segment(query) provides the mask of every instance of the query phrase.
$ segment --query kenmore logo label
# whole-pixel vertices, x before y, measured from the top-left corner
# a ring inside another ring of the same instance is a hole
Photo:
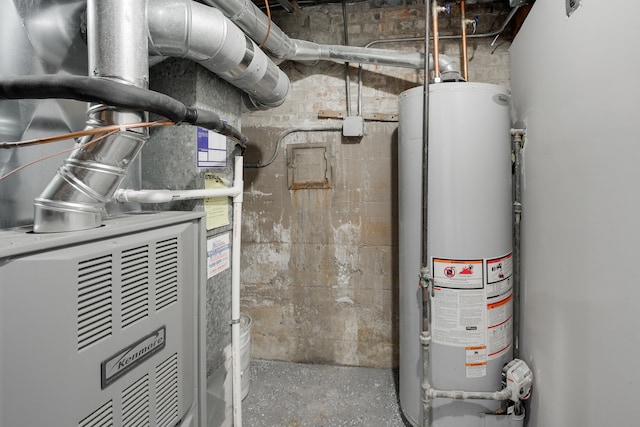
[[[164,349],[166,341],[166,325],[162,327],[127,347],[101,363],[101,388],[104,389],[116,380],[158,352]]]

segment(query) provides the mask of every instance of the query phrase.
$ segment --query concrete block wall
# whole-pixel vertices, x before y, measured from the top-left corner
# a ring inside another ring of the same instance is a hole
[[[253,317],[253,356],[257,358],[378,367],[397,366],[398,338],[397,203],[397,122],[366,121],[362,139],[344,138],[339,131],[297,132],[283,139],[274,163],[264,169],[246,169],[242,267],[242,306]],[[292,128],[341,126],[342,120],[318,119],[320,110],[346,111],[345,65],[326,62],[311,65],[287,62],[280,65],[293,81],[289,97],[282,106],[268,111],[243,113],[243,130],[255,143],[246,153],[247,162],[266,161],[272,156],[279,135]],[[364,46],[373,40],[424,36],[424,18],[422,1],[406,1],[398,7],[375,1],[347,4],[350,45]],[[375,114],[394,115],[398,113],[397,96],[403,91],[423,83],[423,73],[419,70],[364,65],[362,113],[366,117]],[[273,20],[291,37],[329,44],[343,44],[342,6],[338,3],[304,8],[292,14],[274,13]],[[330,189],[288,189],[288,174],[293,172],[287,149],[311,145],[326,145],[331,173]],[[470,80],[509,85],[508,42],[477,39],[469,43]],[[468,14],[483,13],[479,33],[498,27],[507,12],[506,8],[468,5]],[[442,19],[441,34],[459,32],[459,17],[454,9],[453,15]],[[423,42],[377,44],[378,48],[423,51]],[[352,115],[357,113],[357,65],[351,67]],[[459,41],[444,41],[442,52],[456,59],[460,56]]]

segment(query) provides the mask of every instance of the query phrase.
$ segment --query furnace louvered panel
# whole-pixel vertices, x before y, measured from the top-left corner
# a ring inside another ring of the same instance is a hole
[[[0,426],[125,427],[202,427],[206,425],[203,402],[205,394],[198,386],[206,384],[204,359],[198,350],[204,348],[205,322],[201,316],[205,286],[205,231],[203,214],[163,212],[129,214],[105,219],[104,227],[73,233],[32,234],[28,229],[0,230],[0,310],[2,327],[0,337]]]
[[[78,427],[110,427],[114,426],[113,421],[113,405],[111,401],[109,401],[82,420],[78,423]]]
[[[121,316],[122,327],[126,327],[133,324],[138,321],[149,316],[149,249],[148,244],[140,247],[130,249],[122,252],[121,295]]]
[[[122,392],[122,414],[123,426],[130,427],[141,427],[150,425],[149,404],[149,375],[145,375]]]
[[[178,356],[176,353],[157,366],[156,371],[156,426],[163,427],[173,425],[178,415]]]
[[[81,350],[106,338],[111,336],[113,323],[112,302],[113,287],[112,256],[108,255],[102,257],[79,262],[78,267],[78,283],[77,320],[78,350]]]
[[[167,239],[156,244],[156,309],[160,310],[178,302],[178,238]]]

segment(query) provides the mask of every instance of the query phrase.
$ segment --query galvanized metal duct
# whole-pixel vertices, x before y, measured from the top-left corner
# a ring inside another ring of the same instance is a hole
[[[96,143],[88,144],[92,136],[80,140],[76,149],[59,169],[56,175],[34,203],[34,233],[84,230],[97,227],[101,224],[104,204],[109,201],[125,175],[129,166],[149,137],[146,129],[135,130],[123,130],[108,136]],[[148,87],[148,70],[147,37],[145,25],[135,25],[145,20],[145,3],[137,1],[100,0],[87,0],[87,13],[89,68],[91,76],[112,79],[139,87]],[[148,113],[137,111],[124,111],[104,105],[96,104],[89,107],[87,128],[97,128],[107,125],[117,125],[146,121]]]
[[[149,50],[151,54],[185,58],[195,61],[247,93],[245,103],[249,109],[263,109],[275,107],[283,103],[288,93],[290,83],[288,77],[258,48],[256,44],[231,22],[217,9],[188,0],[147,0],[147,15],[149,43]]]
[[[271,23],[270,30],[263,47],[278,59],[306,62],[325,60],[341,63],[349,62],[353,63],[374,64],[416,69],[422,69],[425,64],[424,54],[382,49],[371,49],[359,47],[336,45],[323,45],[312,42],[290,38],[275,24]],[[202,0],[206,3],[219,9],[231,20],[255,41],[262,43],[267,35],[269,18],[250,0]],[[439,55],[439,64],[443,74],[448,73],[459,74],[459,66],[450,58],[444,55]],[[430,57],[430,69],[433,65],[433,61]],[[450,79],[457,80],[457,76]]]
[[[264,43],[263,47],[275,57],[282,59],[287,59],[293,52],[294,47],[291,39],[276,25],[272,22],[270,26],[268,17],[250,0],[203,0],[203,2],[220,10],[233,22],[255,41],[259,43]]]
[[[420,52],[411,52],[337,45],[323,45],[312,42],[300,40],[293,40],[295,48],[293,53],[289,59],[297,61],[308,61],[327,60],[339,63],[351,62],[352,63],[373,64],[406,68],[421,69],[425,68],[425,55]],[[442,73],[459,73],[459,67],[450,57],[440,54],[438,62]],[[429,56],[429,68],[432,69],[434,65],[433,56]]]
[[[288,93],[289,79],[266,55],[218,10],[186,0],[150,0],[146,1],[87,0],[87,20],[89,63],[90,76],[111,79],[144,88],[148,88],[148,52],[192,59],[250,94],[245,99],[248,106],[255,109],[273,107],[282,103]],[[38,233],[74,231],[98,227],[101,223],[104,206],[113,196],[148,137],[147,129],[131,129],[104,136],[100,141],[89,144],[96,136],[81,139],[77,147],[34,203],[34,231]],[[88,111],[87,129],[146,121],[148,114],[141,111],[131,111],[95,103]]]

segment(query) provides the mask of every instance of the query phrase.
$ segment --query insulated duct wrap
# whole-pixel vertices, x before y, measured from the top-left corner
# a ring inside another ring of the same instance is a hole
[[[217,9],[187,0],[147,0],[147,15],[149,31],[149,50],[151,54],[185,58],[195,61],[242,90],[246,93],[245,103],[249,109],[259,109],[275,107],[283,103],[289,91],[289,78],[247,36]]]

